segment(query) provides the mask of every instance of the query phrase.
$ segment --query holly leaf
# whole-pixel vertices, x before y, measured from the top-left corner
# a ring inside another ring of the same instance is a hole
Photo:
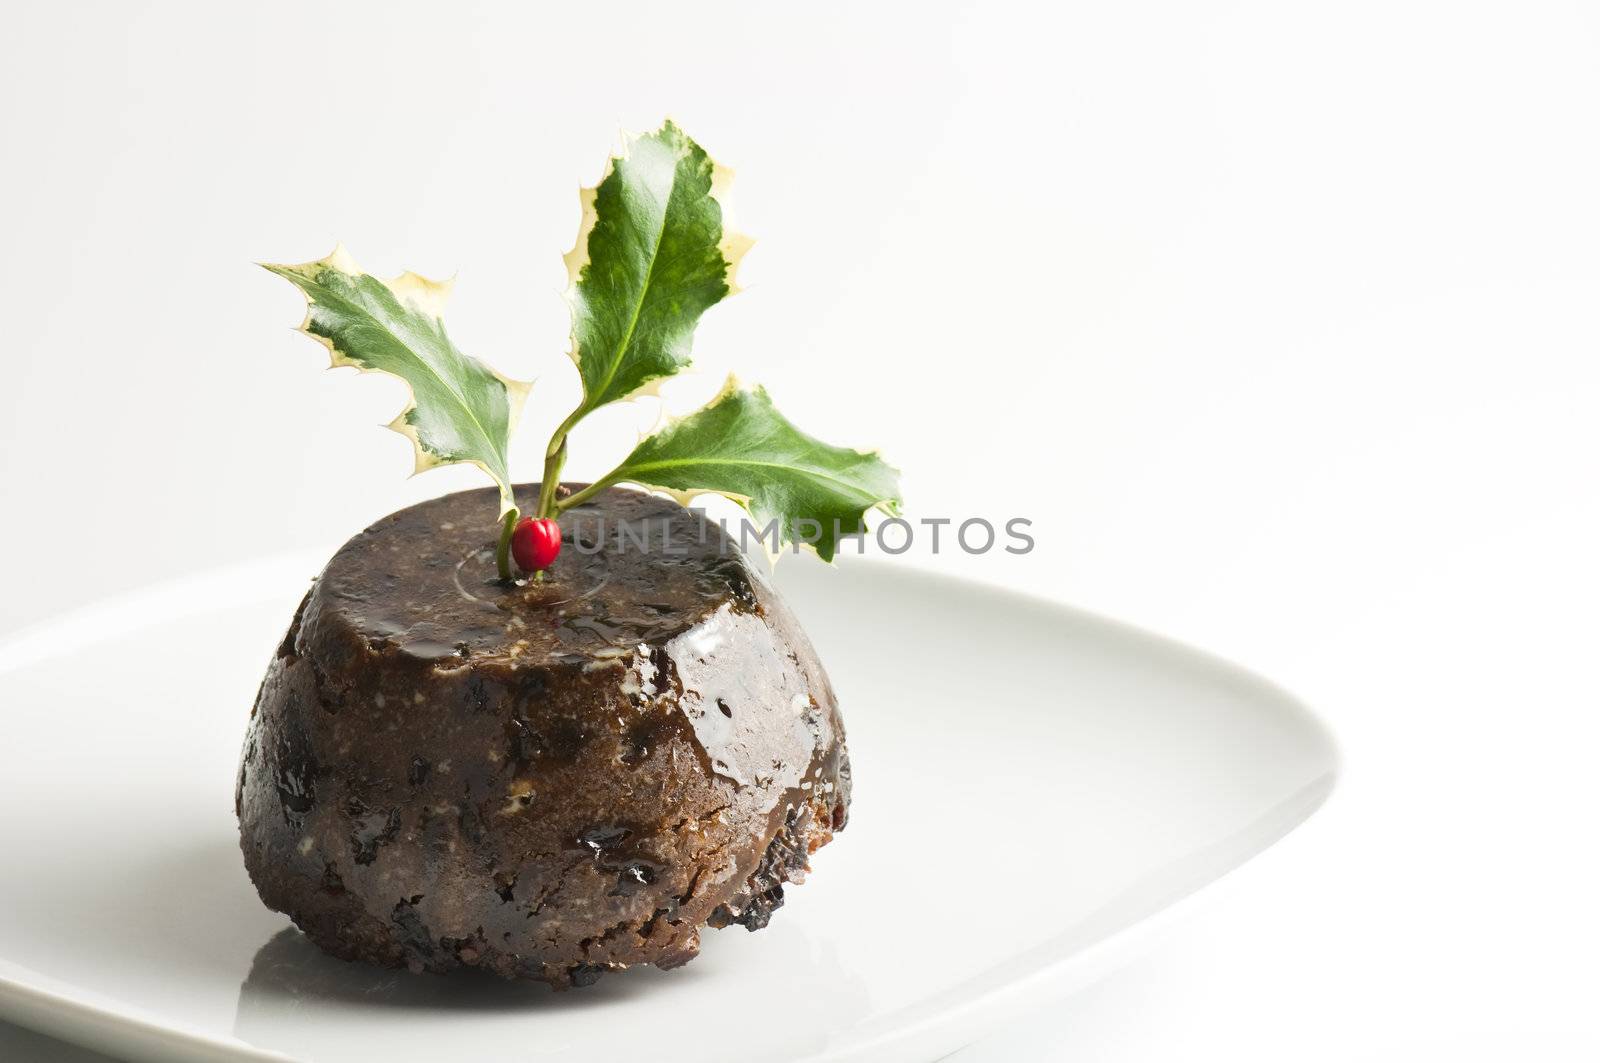
[[[635,394],[689,365],[693,332],[703,312],[736,289],[734,272],[750,240],[725,231],[716,192],[729,175],[670,120],[657,132],[631,139],[622,155],[613,159],[597,187],[582,190],[583,218],[577,243],[565,259],[569,274],[572,322],[570,354],[580,371],[585,398],[569,425],[600,406]]]
[[[362,371],[388,373],[406,382],[412,400],[388,427],[413,441],[416,473],[444,464],[468,462],[483,468],[499,485],[502,516],[514,507],[507,456],[509,438],[530,385],[507,379],[459,350],[447,335],[440,315],[452,282],[436,282],[407,271],[388,282],[362,272],[341,246],[324,259],[299,265],[262,265],[299,287],[309,304],[300,330],[330,350],[332,367],[352,366]]]
[[[671,423],[646,439],[604,480],[566,500],[565,505],[576,504],[605,486],[625,481],[674,494],[684,504],[694,495],[712,491],[732,498],[749,511],[762,531],[776,520],[778,549],[788,542],[810,544],[823,559],[831,561],[842,537],[866,531],[865,512],[876,507],[892,515],[900,512],[899,473],[876,454],[828,445],[800,431],[777,411],[764,389],[742,390],[731,376],[722,392],[707,407]]]

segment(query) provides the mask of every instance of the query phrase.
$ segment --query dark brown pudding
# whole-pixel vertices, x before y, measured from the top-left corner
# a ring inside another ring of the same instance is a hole
[[[562,516],[563,552],[544,582],[509,588],[494,582],[494,492],[466,491],[405,509],[366,529],[337,552],[302,603],[262,683],[247,732],[236,797],[245,863],[265,903],[287,914],[317,945],[342,958],[441,972],[463,964],[567,987],[637,963],[674,967],[695,957],[702,925],[762,927],[783,900],[783,884],[802,881],[809,856],[845,824],[851,783],[843,730],[829,682],[808,640],[776,594],[716,526],[671,501],[613,488]],[[516,491],[525,512],[536,500],[537,484]]]

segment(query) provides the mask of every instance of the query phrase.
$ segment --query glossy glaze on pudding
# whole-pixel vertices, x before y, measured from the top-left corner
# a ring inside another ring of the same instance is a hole
[[[850,767],[834,696],[810,643],[774,591],[716,525],[671,501],[614,488],[562,515],[563,551],[545,581],[507,587],[494,580],[495,495],[489,490],[454,494],[391,514],[346,543],[317,578],[268,669],[253,709],[238,777],[237,804],[245,862],[265,904],[288,915],[317,945],[342,958],[441,973],[463,964],[565,988],[637,963],[671,968],[694,958],[703,926],[761,928],[808,868],[807,857],[846,824]],[[534,504],[537,484],[516,491],[525,512]]]

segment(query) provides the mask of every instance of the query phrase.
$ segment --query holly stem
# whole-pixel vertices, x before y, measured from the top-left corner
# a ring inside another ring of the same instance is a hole
[[[513,575],[511,570],[509,553],[512,534],[520,515],[518,508],[512,507],[504,516],[496,552],[496,561],[498,577],[502,582],[508,583],[512,581]]]
[[[585,412],[580,406],[555,431],[548,446],[541,482],[539,497],[535,516],[539,518],[555,517],[557,513],[556,494],[567,453],[567,434]]]
[[[585,488],[576,492],[557,503],[556,509],[558,513],[573,506],[581,504],[608,487],[611,482],[609,474],[608,476],[596,481]]]

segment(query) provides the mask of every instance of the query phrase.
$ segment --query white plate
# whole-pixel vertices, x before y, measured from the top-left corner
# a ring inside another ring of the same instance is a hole
[[[43,627],[0,648],[0,1016],[125,1057],[159,1059],[569,1060],[580,1055],[672,1061],[933,1059],[1018,1011],[1068,991],[1100,973],[1153,917],[1269,846],[1318,807],[1333,785],[1337,753],[1323,725],[1282,691],[1223,662],[1108,621],[1012,593],[849,558],[836,570],[805,561],[780,566],[779,583],[814,640],[839,692],[856,772],[850,828],[814,859],[814,873],[762,933],[708,932],[701,957],[680,971],[636,970],[566,994],[469,973],[439,979],[347,964],[324,956],[259,903],[242,867],[231,806],[236,758],[255,686],[317,560],[300,557],[247,566],[104,605]]]

